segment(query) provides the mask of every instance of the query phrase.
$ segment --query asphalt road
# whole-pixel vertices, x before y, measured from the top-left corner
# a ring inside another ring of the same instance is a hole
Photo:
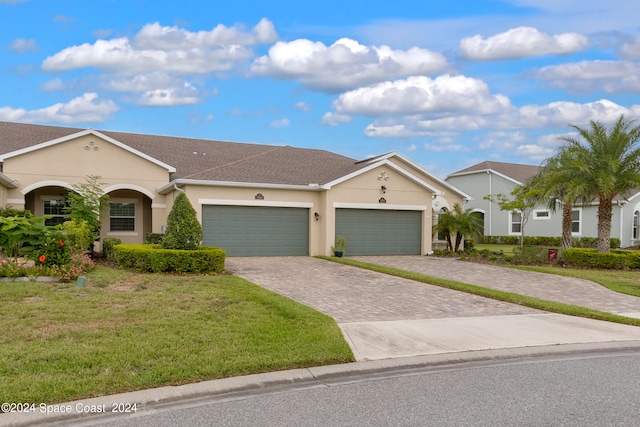
[[[567,355],[505,361],[477,362],[450,366],[430,367],[398,372],[387,372],[364,376],[341,377],[326,381],[264,389],[258,392],[242,393],[186,402],[155,408],[150,412],[139,413],[132,417],[120,416],[98,425],[125,426],[407,426],[620,426],[637,425],[640,411],[640,353],[627,351]]]

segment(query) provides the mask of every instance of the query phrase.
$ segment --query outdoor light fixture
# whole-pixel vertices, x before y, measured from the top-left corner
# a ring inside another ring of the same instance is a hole
[[[320,214],[317,212],[315,212],[314,215],[316,221],[319,221],[320,219]]]

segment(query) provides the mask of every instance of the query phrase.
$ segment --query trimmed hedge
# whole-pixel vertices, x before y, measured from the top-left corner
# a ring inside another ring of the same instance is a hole
[[[524,245],[539,246],[562,246],[562,238],[555,236],[524,236]],[[481,240],[483,244],[495,244],[516,245],[520,243],[520,236],[483,236]],[[573,238],[572,243],[573,247],[582,248],[597,248],[597,238],[593,237],[582,237],[580,238]],[[621,243],[620,238],[610,238],[610,248],[613,249],[619,248]]]
[[[636,269],[640,268],[640,252],[636,251],[631,251],[613,250],[609,253],[600,253],[593,249],[577,248],[569,248],[563,252],[563,258],[565,263],[572,267],[603,269]]]
[[[221,248],[202,246],[195,250],[162,249],[161,245],[127,244],[121,244],[114,247],[116,261],[119,266],[137,271],[158,272],[201,273],[220,273],[224,271],[224,265],[226,257],[226,251]]]

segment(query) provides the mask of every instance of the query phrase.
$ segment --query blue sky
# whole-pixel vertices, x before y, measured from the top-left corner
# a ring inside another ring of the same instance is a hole
[[[559,137],[571,133],[570,124],[586,126],[591,119],[609,123],[621,115],[640,120],[640,28],[637,2],[622,0],[596,1],[592,0],[354,1],[293,2],[118,0],[0,0],[0,89],[0,120],[324,149],[359,159],[396,150],[441,176],[485,160],[538,164],[556,150]]]

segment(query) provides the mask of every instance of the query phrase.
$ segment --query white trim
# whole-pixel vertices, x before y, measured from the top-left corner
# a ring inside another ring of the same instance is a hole
[[[521,236],[522,234],[523,214],[519,211],[515,212],[515,213],[520,215],[520,232],[513,232],[513,216],[514,212],[510,211],[508,213],[508,235],[517,236]]]
[[[533,220],[550,220],[551,218],[551,210],[549,209],[536,209],[538,210],[533,210]],[[546,216],[538,217],[537,214],[541,212],[544,212],[548,214]]]
[[[464,176],[476,174],[481,173],[485,173],[494,174],[514,183],[522,187],[523,183],[517,180],[506,175],[496,171],[492,169],[481,169],[483,170],[478,170],[461,173],[456,173],[448,175],[446,179],[453,177]]]
[[[175,190],[174,186],[181,185],[217,186],[224,187],[260,188],[295,190],[317,191],[324,190],[323,186],[318,184],[298,185],[284,184],[262,183],[243,182],[223,181],[184,179],[178,179],[172,181],[156,190],[160,194],[166,194]]]
[[[315,204],[308,202],[275,201],[253,200],[245,200],[223,199],[198,199],[198,203],[201,205],[214,205],[237,206],[254,206],[277,207],[307,208],[313,208]]]
[[[21,194],[25,195],[30,192],[36,189],[44,187],[51,186],[63,187],[69,190],[72,190],[72,185],[68,182],[53,180],[47,180],[45,181],[41,181],[33,183],[27,186],[20,190]]]
[[[171,173],[176,172],[175,168],[133,148],[106,135],[98,131],[91,129],[87,129],[59,138],[8,153],[0,156],[0,163],[10,158],[28,153],[61,143],[82,137],[88,135],[92,135],[102,139],[114,145],[153,163],[166,169]]]
[[[140,200],[135,198],[112,198],[110,197],[108,201],[110,203],[120,203],[135,204],[139,202],[140,202]]]
[[[163,203],[152,203],[151,206],[152,209],[166,209],[167,205]]]
[[[333,202],[333,208],[364,209],[393,210],[401,210],[422,211],[426,211],[429,207],[425,205],[409,205],[387,204],[354,203],[342,202]]]
[[[579,218],[578,222],[579,226],[579,230],[578,232],[574,232],[572,231],[572,236],[582,236],[582,232],[583,228],[582,224],[583,218],[583,212],[582,207],[573,207],[571,212],[575,211],[579,211]],[[572,214],[572,229],[573,231],[573,216]]]
[[[117,232],[113,232],[109,231],[111,232],[107,232],[107,236],[138,236],[139,234],[139,233],[134,231],[132,232],[127,232],[123,231],[121,232],[115,231]]]
[[[444,195],[444,192],[436,188],[390,161],[386,159],[384,159],[352,173],[341,177],[324,185],[324,188],[328,190],[333,186],[365,173],[382,166],[387,166],[393,169],[423,187],[438,195]]]
[[[131,190],[136,191],[142,193],[151,199],[155,199],[156,195],[146,188],[131,184],[115,184],[108,187],[103,190],[105,194],[115,191],[120,190]]]
[[[392,157],[397,157],[409,164],[434,180],[443,185],[449,189],[457,193],[467,200],[474,200],[474,198],[453,185],[447,182],[443,179],[433,174],[423,167],[417,163],[407,157],[396,151],[394,151],[384,155],[375,157],[369,161],[377,161],[380,159],[386,160]]]
[[[10,204],[14,205],[17,204],[22,204],[22,205],[26,204],[26,200],[24,199],[7,199],[7,203]]]

